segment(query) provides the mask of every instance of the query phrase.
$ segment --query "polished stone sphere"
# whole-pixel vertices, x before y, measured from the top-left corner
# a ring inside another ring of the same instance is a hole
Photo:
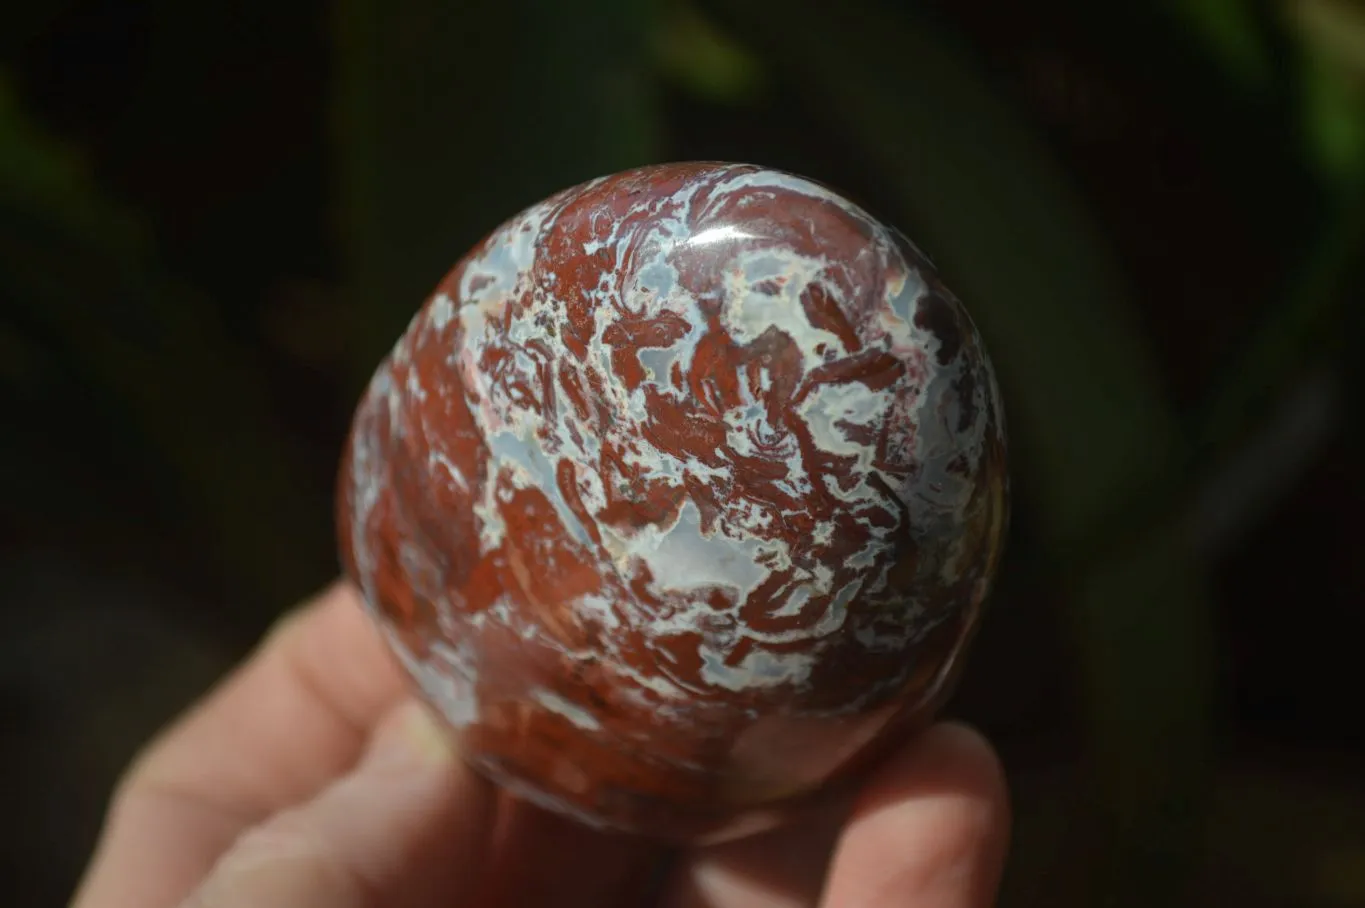
[[[595,180],[559,193],[510,219],[463,257],[433,292],[378,370],[359,406],[339,479],[338,512],[342,558],[396,655],[446,722],[471,766],[518,796],[596,827],[686,841],[713,840],[762,829],[848,779],[932,717],[952,686],[998,563],[1009,506],[1001,397],[981,340],[964,309],[913,244],[828,188],[786,173],[749,165],[697,163],[649,167]]]

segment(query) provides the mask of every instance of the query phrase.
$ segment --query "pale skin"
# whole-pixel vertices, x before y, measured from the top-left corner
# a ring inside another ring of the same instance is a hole
[[[282,621],[249,659],[145,749],[119,784],[98,846],[71,908],[553,908],[639,906],[647,896],[663,908],[983,908],[994,902],[1007,844],[1009,822],[1006,789],[998,759],[979,733],[944,722],[919,735],[872,773],[854,796],[811,821],[742,841],[666,855],[653,843],[594,833],[502,796],[462,764],[388,656],[350,586],[339,583]],[[659,861],[670,860],[660,893]]]

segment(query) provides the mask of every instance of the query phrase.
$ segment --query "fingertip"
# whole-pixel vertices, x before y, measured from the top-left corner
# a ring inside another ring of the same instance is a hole
[[[856,809],[861,810],[879,800],[893,801],[936,794],[970,795],[997,812],[1009,812],[1009,795],[1005,771],[997,752],[981,732],[969,724],[959,721],[943,721],[931,727],[905,745],[878,768],[865,786]],[[999,819],[1008,820],[1003,814]]]
[[[912,902],[925,908],[976,908],[992,904],[1008,846],[1010,810],[1006,776],[997,754],[981,733],[964,723],[946,722],[931,727],[892,755],[869,779],[855,804],[853,815],[838,845],[826,903],[833,908]]]

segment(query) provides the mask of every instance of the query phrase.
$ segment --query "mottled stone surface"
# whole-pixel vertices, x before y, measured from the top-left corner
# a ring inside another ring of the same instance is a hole
[[[427,301],[376,375],[359,407],[341,475],[338,508],[343,559],[395,650],[480,771],[527,799],[597,826],[690,840],[739,834],[775,822],[786,807],[846,776],[932,714],[952,684],[998,560],[1009,505],[1000,395],[979,338],[965,312],[914,246],[826,188],[791,175],[744,165],[685,164],[648,168],[590,182],[561,193],[511,219],[460,261]]]

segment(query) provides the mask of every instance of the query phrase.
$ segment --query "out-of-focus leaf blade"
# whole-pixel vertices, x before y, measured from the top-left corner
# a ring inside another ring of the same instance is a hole
[[[124,257],[142,254],[146,238],[140,234],[136,221],[126,212],[112,205],[102,205],[95,200],[99,195],[83,158],[75,149],[46,133],[28,118],[8,79],[0,72],[0,203],[15,211],[40,212],[47,219],[80,231],[94,244]]]
[[[1365,185],[1365,11],[1359,4],[1330,0],[1303,0],[1289,5],[1291,21],[1302,44],[1302,85],[1304,126],[1310,154],[1325,178],[1335,185],[1354,187]]]
[[[1324,354],[1336,353],[1333,336],[1354,312],[1350,295],[1343,291],[1365,248],[1365,191],[1345,198],[1332,214],[1286,291],[1270,301],[1253,332],[1212,388],[1200,414],[1198,444],[1201,451],[1221,452],[1237,442],[1283,391],[1284,387]]]
[[[344,0],[339,4],[337,126],[344,245],[357,332],[354,340],[357,377],[365,379],[435,283],[475,241],[521,208],[553,192],[586,179],[652,160],[656,128],[648,67],[656,10],[652,0],[598,0],[569,4],[516,0],[474,0],[455,4],[436,0]]]
[[[1041,509],[1023,518],[1038,525],[1065,577],[1077,568],[1072,557],[1118,501],[1171,482],[1180,447],[1175,421],[1162,399],[1158,377],[1114,265],[1062,172],[948,38],[908,19],[883,16],[867,5],[747,0],[714,8],[742,39],[755,43],[805,89],[826,120],[811,127],[842,129],[884,182],[887,205],[894,205],[978,318],[1000,370],[1016,448]],[[1209,698],[1202,582],[1177,539],[1144,536],[1084,575],[1070,576],[1076,643],[1085,665],[1090,729],[1099,782],[1095,834],[1096,897],[1124,891],[1119,903],[1161,904],[1188,871],[1182,855],[1192,855],[1209,746],[1206,712]]]
[[[235,591],[275,609],[282,598],[299,595],[330,572],[326,503],[302,492],[317,483],[301,481],[284,434],[271,423],[270,397],[257,372],[217,323],[214,312],[196,293],[159,272],[138,219],[102,195],[77,156],[29,120],[11,94],[0,89],[0,291],[13,314],[57,348],[93,388],[115,403],[123,420],[173,472],[154,493],[172,498],[201,538],[206,561],[221,570]],[[106,441],[93,435],[83,456],[92,471],[107,466]],[[57,418],[80,421],[86,401],[67,401]]]
[[[724,104],[742,103],[759,95],[766,86],[765,72],[761,61],[716,28],[688,3],[676,2],[670,5],[667,17],[656,32],[656,54],[659,66],[665,76],[696,95]]]
[[[1171,12],[1199,37],[1224,67],[1244,83],[1265,83],[1272,76],[1271,54],[1256,4],[1250,0],[1174,0],[1167,4]]]
[[[1347,77],[1358,80],[1365,77],[1365,7],[1353,0],[1298,0],[1286,6],[1289,13],[1302,36],[1312,44],[1315,50],[1342,67]]]

